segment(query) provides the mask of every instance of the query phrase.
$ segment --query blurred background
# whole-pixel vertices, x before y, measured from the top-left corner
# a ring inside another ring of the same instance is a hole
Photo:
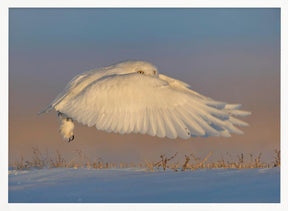
[[[184,154],[207,155],[210,151],[214,152],[212,159],[217,159],[228,153],[263,153],[263,160],[272,160],[273,150],[280,148],[280,9],[230,9],[126,9],[91,9],[41,9],[11,8],[9,12],[9,160],[10,164],[21,158],[31,159],[33,147],[38,147],[41,151],[53,154],[57,149],[67,159],[71,159],[80,150],[92,158],[101,157],[106,161],[115,162],[140,162],[144,160],[159,160],[160,154],[172,155],[178,151],[179,158],[184,159]],[[59,125],[55,111],[40,116],[36,114],[47,106],[75,75],[88,70],[109,65],[124,60],[142,60],[150,62],[157,66],[160,73],[179,79],[191,85],[192,89],[213,99],[230,103],[241,103],[244,110],[252,111],[252,115],[242,119],[251,125],[241,129],[246,133],[242,135],[232,134],[231,138],[218,137],[182,139],[173,140],[135,134],[123,135],[108,133],[76,123],[74,142],[66,143],[57,131]]]

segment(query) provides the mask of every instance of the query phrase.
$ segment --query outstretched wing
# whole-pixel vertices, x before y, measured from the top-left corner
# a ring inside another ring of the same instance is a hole
[[[40,112],[37,114],[39,115],[50,111],[55,107],[61,102],[68,99],[71,95],[73,96],[81,91],[92,82],[95,81],[100,78],[104,76],[103,75],[107,74],[107,69],[111,67],[110,66],[108,67],[99,69],[95,69],[76,75],[64,88],[48,106]]]
[[[174,138],[178,137],[185,138],[192,136],[230,136],[230,133],[243,133],[233,125],[235,124],[243,126],[247,124],[231,116],[232,115],[248,116],[250,112],[234,113],[230,111],[238,111],[238,105],[234,107],[232,105],[228,110],[225,106],[225,103],[220,103],[208,98],[201,98],[198,93],[186,91],[178,87],[173,87],[168,80],[142,75],[135,73],[121,75],[112,75],[104,77],[96,81],[85,87],[81,92],[58,104],[55,109],[61,112],[83,124],[90,126],[95,126],[101,130],[117,132],[123,134],[132,132],[137,133],[148,134],[153,136]]]

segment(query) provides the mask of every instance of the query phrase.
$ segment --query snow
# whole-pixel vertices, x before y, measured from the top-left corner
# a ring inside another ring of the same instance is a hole
[[[192,203],[228,203],[232,202],[239,203],[259,203],[280,203],[280,168],[258,169],[200,169],[195,171],[177,172],[171,171],[149,172],[144,169],[135,168],[97,169],[90,169],[54,168],[52,169],[47,169],[23,171],[17,171],[13,170],[9,171],[9,203],[100,203],[111,203],[115,202],[120,203]]]

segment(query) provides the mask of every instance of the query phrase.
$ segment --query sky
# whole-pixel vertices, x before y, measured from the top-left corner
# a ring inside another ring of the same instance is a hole
[[[75,156],[80,149],[91,158],[100,157],[108,161],[139,162],[145,160],[159,160],[160,154],[172,155],[177,152],[184,158],[184,154],[193,153],[202,157],[212,150],[213,154],[215,160],[228,153],[263,153],[263,159],[272,159],[274,149],[280,149],[280,9],[275,8],[255,9],[197,9],[185,8],[172,9],[56,9],[39,9],[9,8],[9,162],[11,163],[23,156],[27,158],[31,157],[32,147],[37,147],[44,152],[53,153],[58,150],[68,159]],[[142,60],[150,62],[157,66],[160,73],[179,79],[191,85],[191,89],[214,99],[230,103],[241,103],[244,110],[252,111],[252,115],[242,119],[251,125],[242,129],[245,135],[232,134],[232,138],[213,137],[170,140],[138,134],[123,135],[108,133],[76,123],[75,140],[69,144],[64,141],[58,132],[58,122],[55,111],[39,116],[38,112],[45,108],[73,77],[79,73],[92,69],[126,60]]]

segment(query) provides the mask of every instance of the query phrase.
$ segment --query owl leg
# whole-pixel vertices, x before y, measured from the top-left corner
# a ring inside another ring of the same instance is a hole
[[[73,134],[74,126],[73,119],[60,112],[58,112],[58,118],[60,122],[59,132],[60,132],[65,140],[69,140],[67,141],[70,142],[74,140],[74,132]]]

